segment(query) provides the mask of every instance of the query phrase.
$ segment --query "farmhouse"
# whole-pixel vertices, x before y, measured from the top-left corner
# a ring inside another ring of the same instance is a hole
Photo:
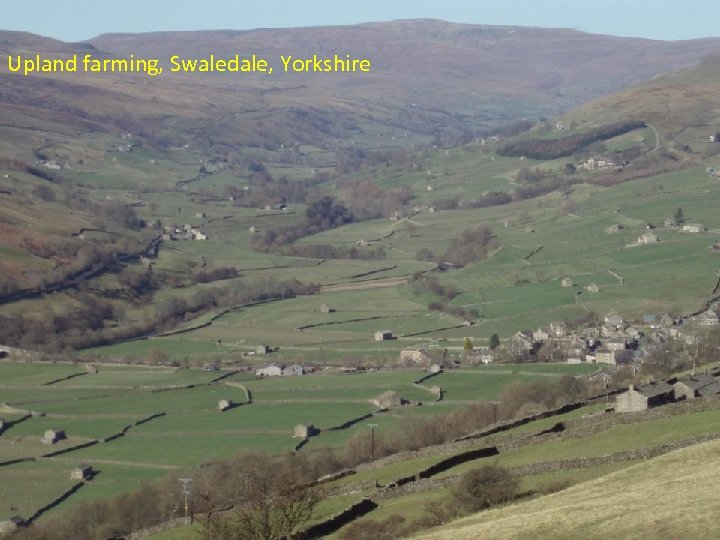
[[[604,341],[605,348],[614,351],[618,351],[623,350],[627,348],[628,340],[622,332],[617,332]]]
[[[44,444],[55,444],[61,440],[66,439],[66,435],[64,430],[58,429],[49,429],[45,431],[45,432],[41,441]]]
[[[614,312],[610,312],[605,316],[604,321],[605,325],[612,327],[616,330],[622,328],[624,325],[624,320],[621,316]]]
[[[320,312],[323,313],[332,313],[336,311],[336,309],[332,307],[328,304],[327,303],[323,303],[320,307]]]
[[[687,223],[682,226],[682,231],[684,232],[695,233],[699,233],[705,231],[706,229],[702,224],[696,223]]]
[[[568,329],[566,323],[563,321],[552,321],[549,326],[549,332],[550,336],[555,337],[563,337],[568,335]],[[534,332],[533,337],[534,339]]]
[[[549,329],[548,327],[544,327],[540,326],[537,330],[533,332],[533,338],[532,336],[533,341],[538,342],[543,342],[548,340],[550,336]]]
[[[282,376],[301,376],[305,374],[309,371],[308,368],[306,368],[297,364],[293,364],[293,365],[282,368]]]
[[[313,424],[299,424],[295,426],[294,431],[293,437],[306,439],[315,435],[320,431],[315,428]]]
[[[649,408],[665,404],[671,401],[673,397],[673,387],[666,383],[662,382],[652,382],[641,386],[635,390],[634,385],[630,385],[628,391],[617,396],[615,410],[617,412],[637,412],[645,410]]]
[[[256,370],[255,373],[258,376],[266,377],[277,376],[282,376],[283,368],[275,364],[272,364],[266,367]]]
[[[633,351],[628,349],[616,350],[606,348],[602,348],[595,351],[595,361],[598,363],[605,363],[615,365],[626,365],[632,363],[633,359]]]
[[[581,363],[585,360],[585,356],[587,352],[587,345],[581,338],[572,335],[570,338],[564,340],[561,344],[561,348],[563,355],[567,363]]]
[[[92,466],[85,464],[81,464],[72,469],[70,474],[70,478],[74,480],[84,480],[91,479],[94,474]]]
[[[387,409],[392,407],[396,407],[404,405],[408,403],[407,400],[403,399],[400,395],[393,391],[389,390],[371,400],[371,403],[380,409]]]
[[[374,340],[377,341],[381,341],[390,340],[394,339],[391,331],[389,330],[383,330],[379,331],[376,331],[374,335]]]
[[[697,397],[717,394],[720,393],[720,381],[714,377],[704,374],[699,374],[679,379],[674,385],[674,400],[689,399],[693,399]]]
[[[701,326],[709,326],[716,325],[720,323],[720,319],[717,313],[711,309],[708,309],[695,317],[694,320],[695,323]]]
[[[641,245],[653,244],[659,242],[660,240],[658,236],[651,232],[646,232],[638,238],[637,243]]]
[[[402,366],[416,366],[427,367],[431,366],[433,360],[429,352],[423,348],[415,350],[404,350],[400,352],[399,364]]]
[[[526,360],[536,352],[536,344],[533,340],[533,332],[528,330],[517,332],[517,333],[510,338],[505,345],[505,347],[517,360]]]

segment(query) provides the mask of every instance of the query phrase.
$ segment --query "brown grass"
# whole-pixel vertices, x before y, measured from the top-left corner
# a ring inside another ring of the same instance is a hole
[[[477,538],[492,539],[545,538],[549,539],[662,538],[720,538],[720,523],[717,519],[717,496],[720,485],[720,441],[713,441],[673,452],[598,479],[577,485],[561,492],[525,502],[473,515],[422,535],[418,538],[449,539]]]

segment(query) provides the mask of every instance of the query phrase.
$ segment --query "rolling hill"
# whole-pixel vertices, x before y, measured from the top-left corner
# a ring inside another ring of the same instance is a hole
[[[0,82],[0,110],[10,118],[18,114],[44,120],[51,118],[92,130],[121,130],[143,133],[151,144],[162,147],[191,144],[213,152],[226,152],[236,146],[265,146],[273,148],[296,141],[331,147],[349,139],[377,146],[399,146],[391,137],[406,132],[428,138],[437,134],[487,129],[526,117],[533,119],[552,114],[643,81],[658,74],[690,66],[705,56],[720,53],[720,39],[669,42],[591,35],[573,30],[452,24],[433,20],[410,20],[352,26],[272,30],[177,32],[99,36],[84,43],[71,44],[18,32],[0,32],[0,55],[36,53],[56,56],[80,51],[102,57],[158,57],[166,64],[171,54],[187,58],[255,53],[270,58],[276,68],[274,76],[169,74],[154,78],[139,74],[86,74],[1,77]],[[374,66],[370,74],[281,74],[279,55],[329,55],[335,52],[371,59]]]

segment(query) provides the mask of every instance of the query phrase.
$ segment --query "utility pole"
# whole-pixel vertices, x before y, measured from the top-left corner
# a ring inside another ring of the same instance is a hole
[[[370,427],[371,431],[371,450],[370,455],[371,461],[374,461],[374,434],[375,428],[379,425],[375,424],[366,424]]]
[[[185,526],[189,526],[189,503],[188,499],[190,494],[190,485],[192,482],[192,478],[182,478],[178,480],[182,483],[182,492],[184,496],[184,510]]]

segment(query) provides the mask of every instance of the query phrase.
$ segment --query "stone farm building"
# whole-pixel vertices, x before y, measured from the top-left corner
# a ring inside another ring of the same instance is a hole
[[[92,466],[85,464],[81,464],[72,469],[70,474],[70,478],[74,480],[86,480],[92,478],[94,472]]]
[[[393,338],[392,332],[389,330],[379,330],[381,331],[376,331],[374,335],[374,339],[375,341],[379,341],[392,340]]]
[[[642,235],[638,238],[637,243],[643,245],[656,243],[660,241],[659,237],[652,232],[648,231]]]
[[[281,376],[283,369],[279,366],[275,364],[272,364],[266,367],[256,370],[255,374],[259,376],[267,377],[276,376]]]
[[[297,364],[293,364],[293,365],[282,368],[282,376],[302,376],[308,372],[308,368],[301,366]]]
[[[673,386],[661,381],[662,382],[652,382],[641,386],[636,389],[634,385],[630,385],[627,391],[617,396],[615,408],[615,412],[639,412],[655,406],[663,405],[672,401],[674,393]]]
[[[433,359],[428,350],[422,348],[415,350],[401,350],[400,355],[399,364],[402,366],[413,366],[428,367],[433,363]]]
[[[63,429],[49,429],[45,431],[45,432],[41,441],[44,444],[55,444],[61,440],[66,439],[66,435]]]
[[[400,395],[393,391],[389,390],[371,400],[371,403],[380,409],[384,409],[401,406],[407,403]]]
[[[674,396],[675,400],[688,399],[693,399],[697,397],[713,395],[720,393],[720,381],[714,377],[706,374],[698,374],[681,378],[673,385],[674,391]]]
[[[323,313],[332,313],[336,311],[335,308],[331,307],[328,303],[322,303],[320,307],[320,312]]]
[[[706,229],[702,224],[696,223],[687,223],[682,226],[682,231],[684,232],[695,233],[699,233],[705,231]]]
[[[704,326],[709,326],[716,325],[720,323],[720,318],[716,312],[711,309],[709,309],[697,315],[694,319],[694,322],[699,325]]]
[[[561,284],[562,287],[567,288],[573,287],[574,284],[571,278],[567,277],[566,277],[562,279]]]
[[[293,437],[306,439],[315,435],[319,432],[314,426],[313,424],[299,424],[295,426],[294,431]]]
[[[24,526],[25,524],[24,520],[19,516],[14,516],[4,521],[0,521],[0,535],[11,533]]]
[[[233,407],[232,406],[232,400],[222,399],[218,401],[218,410],[219,412],[223,412],[228,410]]]

